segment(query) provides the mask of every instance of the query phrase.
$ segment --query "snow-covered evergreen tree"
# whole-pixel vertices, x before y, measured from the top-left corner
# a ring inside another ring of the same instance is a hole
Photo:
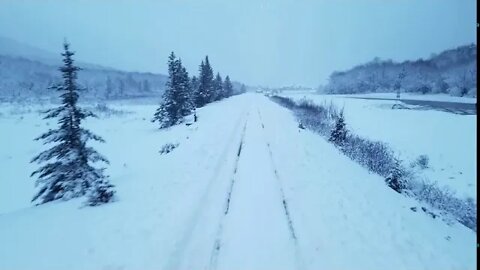
[[[220,73],[217,73],[217,74],[214,81],[214,100],[220,100],[224,98],[225,97],[223,89],[223,81],[221,76]]]
[[[230,80],[230,77],[227,75],[224,81],[223,88],[223,93],[225,98],[233,95],[233,86]]]
[[[192,76],[191,81],[190,79],[191,90],[194,94],[195,93],[198,91],[199,84],[199,81],[197,77],[196,76]]]
[[[89,140],[104,142],[102,138],[81,127],[81,121],[88,117],[94,117],[94,114],[77,106],[79,95],[79,88],[76,81],[79,68],[75,66],[72,57],[74,53],[69,50],[69,44],[64,42],[63,65],[60,69],[64,82],[52,87],[61,93],[62,106],[48,110],[44,119],[57,118],[58,128],[52,129],[35,139],[43,140],[45,144],[55,143],[53,147],[41,153],[30,161],[42,164],[47,163],[31,174],[38,177],[36,184],[41,186],[32,201],[40,200],[40,204],[61,199],[66,200],[83,196],[88,196],[87,204],[92,206],[106,203],[112,200],[115,192],[112,185],[108,181],[108,177],[104,175],[104,168],[96,168],[91,164],[100,161],[108,164],[108,160],[91,147],[86,145]]]
[[[330,141],[337,145],[341,146],[345,142],[347,133],[346,125],[344,120],[343,111],[342,111],[336,119],[335,124],[335,126],[332,130],[330,134],[329,141]]]
[[[196,95],[195,102],[197,107],[202,107],[208,103],[214,100],[215,95],[214,88],[214,78],[213,71],[210,65],[209,60],[207,55],[205,59],[201,64],[199,70],[200,73],[199,78],[199,86],[197,90]]]
[[[190,78],[186,69],[182,64],[179,58],[179,71],[178,75],[179,79],[178,78],[179,84],[179,95],[178,99],[179,109],[179,118],[183,118],[185,116],[189,115],[195,108],[195,104],[193,98],[193,92]]]
[[[169,57],[168,66],[169,78],[167,82],[166,89],[163,95],[163,99],[152,120],[152,122],[159,122],[161,128],[166,128],[179,123],[183,121],[183,117],[191,113],[194,108],[191,96],[191,86],[187,71],[182,65],[181,60],[176,58],[175,54],[172,52]]]

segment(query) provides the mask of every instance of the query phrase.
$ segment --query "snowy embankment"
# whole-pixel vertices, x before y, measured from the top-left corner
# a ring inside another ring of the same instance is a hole
[[[413,110],[391,109],[395,101],[354,99],[328,95],[305,95],[287,94],[286,96],[298,100],[306,98],[320,104],[332,102],[344,110],[346,124],[348,129],[362,137],[387,143],[407,166],[414,161],[421,155],[427,155],[429,160],[428,168],[416,172],[429,182],[436,182],[441,186],[446,186],[463,198],[477,198],[476,189],[476,115],[461,115],[431,110]]]
[[[410,208],[420,206],[415,200],[402,196],[387,187],[379,176],[372,174],[340,153],[334,146],[310,131],[300,130],[291,112],[260,95],[244,94],[198,109],[199,122],[189,126],[181,125],[161,132],[149,121],[155,109],[152,105],[127,105],[111,107],[132,113],[107,115],[86,122],[87,126],[106,139],[107,143],[98,145],[98,150],[110,159],[111,166],[106,170],[117,187],[118,201],[100,207],[80,208],[81,201],[57,202],[35,207],[27,204],[33,193],[33,180],[27,177],[34,168],[27,161],[42,148],[31,139],[49,127],[35,111],[12,115],[7,107],[2,107],[0,119],[0,161],[6,170],[0,177],[0,269],[272,269],[474,269],[476,260],[476,233],[457,223],[449,225],[420,211],[414,212]],[[179,144],[171,153],[160,155],[159,151],[166,143]]]

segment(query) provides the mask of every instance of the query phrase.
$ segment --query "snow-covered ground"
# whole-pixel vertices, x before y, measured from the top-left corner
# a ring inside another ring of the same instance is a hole
[[[427,94],[423,95],[414,93],[401,93],[400,97],[401,99],[412,100],[438,101],[443,102],[456,102],[461,103],[476,104],[477,99],[473,97],[458,97],[446,94]],[[350,97],[367,98],[390,99],[396,99],[396,93],[388,92],[390,93],[370,93],[360,94],[338,95],[332,95],[339,97]]]
[[[40,143],[31,140],[55,122],[41,120],[37,106],[29,106],[30,112],[4,105],[0,110],[0,163],[3,171],[0,175],[0,269],[274,269],[474,269],[476,262],[476,233],[458,223],[448,224],[438,218],[434,219],[421,211],[414,212],[410,208],[420,206],[413,199],[402,196],[387,187],[379,176],[370,173],[343,155],[322,137],[305,130],[299,130],[292,113],[258,94],[244,94],[198,109],[199,122],[189,126],[183,125],[160,131],[149,121],[156,107],[152,105],[115,104],[110,107],[132,113],[114,115],[88,120],[87,126],[106,139],[107,143],[95,146],[111,160],[107,171],[117,188],[118,201],[98,207],[81,207],[81,200],[51,203],[35,207],[28,204],[35,190],[29,174],[36,167],[28,163],[30,158],[42,149]],[[367,135],[372,122],[382,127],[390,112],[385,110],[384,119],[373,118],[381,109],[368,103],[357,107],[371,113],[363,116]],[[442,114],[435,120],[449,124],[460,123],[459,133],[471,133],[471,118],[450,118],[439,112],[421,112]],[[409,142],[421,148],[425,137],[444,138],[433,131],[418,129],[420,139]],[[161,155],[158,151],[165,143],[178,143],[178,147],[168,154]],[[447,164],[456,164],[457,152],[443,152]],[[439,170],[444,165],[430,155],[432,167]],[[345,105],[347,124],[355,122]],[[404,112],[409,119],[420,112]],[[467,150],[462,161],[472,161]]]
[[[428,181],[434,181],[441,185],[447,186],[460,196],[476,198],[476,126],[477,115],[461,115],[433,110],[417,110],[391,109],[395,101],[355,99],[341,96],[312,94],[308,95],[298,94],[287,94],[286,96],[299,100],[306,98],[320,104],[333,102],[344,109],[345,118],[348,129],[352,130],[355,134],[371,139],[387,143],[399,156],[408,165],[422,155],[427,155],[429,159],[429,168],[418,171],[420,175],[425,176]]]

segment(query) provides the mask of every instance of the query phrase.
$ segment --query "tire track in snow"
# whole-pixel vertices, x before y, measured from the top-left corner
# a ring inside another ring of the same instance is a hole
[[[238,147],[237,156],[235,162],[233,173],[231,177],[231,181],[229,189],[226,198],[224,210],[224,214],[219,222],[218,228],[217,229],[216,236],[213,248],[211,252],[210,263],[210,269],[216,269],[219,255],[221,247],[221,238],[223,231],[223,225],[225,217],[229,212],[232,193],[236,178],[236,174],[238,169],[238,165],[240,158],[245,136],[247,124],[248,121],[246,121],[243,128],[240,142]]]
[[[271,149],[270,143],[268,141],[264,131],[264,138],[268,151],[271,164],[276,180],[282,201],[282,203],[286,220],[290,233],[291,239],[293,240],[295,247],[296,259],[295,257],[297,263],[298,269],[305,269],[300,250],[297,236],[292,218],[290,212],[287,200],[286,199],[284,190],[273,158],[273,153]],[[259,109],[257,108],[258,115],[261,125],[262,129],[265,130],[265,126]]]
[[[177,243],[174,251],[171,255],[167,265],[166,269],[179,269],[181,263],[184,259],[185,251],[191,241],[192,236],[202,214],[202,210],[206,207],[209,196],[212,191],[212,187],[220,180],[219,174],[224,164],[231,149],[231,142],[234,141],[242,122],[245,121],[244,130],[246,127],[246,120],[248,117],[249,113],[242,112],[236,122],[231,134],[223,147],[222,153],[217,160],[216,165],[214,169],[214,173],[208,182],[206,189],[198,203],[195,210],[188,220],[187,224],[191,224],[186,229],[181,240]],[[243,142],[243,135],[242,133],[241,141]],[[238,157],[235,166],[236,168],[238,161]],[[238,155],[242,149],[240,147]]]

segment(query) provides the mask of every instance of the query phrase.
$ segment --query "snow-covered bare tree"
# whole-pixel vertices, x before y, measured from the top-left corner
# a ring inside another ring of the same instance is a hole
[[[108,160],[87,144],[89,140],[104,142],[104,140],[81,126],[83,120],[88,117],[95,117],[94,114],[77,106],[77,102],[79,98],[79,87],[76,82],[79,68],[75,66],[72,57],[74,53],[69,50],[69,44],[64,42],[63,65],[60,69],[62,74],[63,82],[52,87],[61,93],[62,106],[48,110],[44,119],[57,118],[58,129],[52,129],[35,139],[43,140],[45,144],[56,144],[51,148],[42,152],[30,161],[45,164],[31,174],[38,177],[36,183],[40,188],[34,197],[32,201],[40,200],[40,204],[60,199],[65,200],[83,196],[88,196],[87,204],[93,206],[109,202],[113,199],[115,191],[104,173],[104,168],[93,167],[93,163],[100,161],[108,164]]]

